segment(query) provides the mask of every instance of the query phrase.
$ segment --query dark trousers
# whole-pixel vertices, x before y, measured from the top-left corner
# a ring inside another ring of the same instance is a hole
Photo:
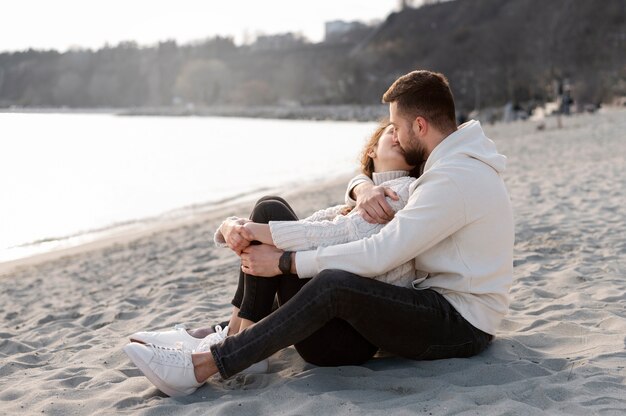
[[[287,280],[293,281],[295,276],[278,276],[272,279],[245,274],[240,269],[237,289],[233,298],[231,304],[239,309],[238,317],[257,322],[271,313],[274,305],[274,300],[279,291],[279,288],[285,284]],[[266,196],[257,201],[250,216],[251,221],[266,224],[270,221],[294,221],[298,219],[296,214],[285,200],[276,196]],[[260,243],[256,241],[252,241],[253,246]]]
[[[211,351],[222,376],[226,378],[292,344],[306,361],[319,365],[351,365],[363,363],[373,356],[378,348],[406,358],[427,360],[457,357],[468,357],[476,354],[487,348],[492,336],[472,326],[450,305],[444,297],[431,290],[417,290],[399,287],[339,270],[325,270],[312,279],[299,279],[294,276],[284,276],[256,279],[278,280],[277,291],[281,306],[251,327],[212,347]],[[274,199],[273,205],[279,203],[288,207],[285,201]]]
[[[354,364],[361,364],[373,357],[378,348],[368,342],[346,322],[340,319],[332,319],[325,325],[315,332],[314,336],[302,339],[294,345],[301,357],[312,364],[323,366],[330,366]],[[304,286],[312,279],[300,279],[295,275],[286,275],[269,278],[253,276],[240,271],[238,287],[233,299],[232,304],[240,309],[238,316],[253,322],[257,322],[269,315],[275,307],[275,299],[279,300],[277,305],[282,306],[288,301]],[[250,216],[251,220],[258,223],[267,223],[272,220],[281,221],[292,221],[298,219],[294,211],[284,199],[274,196],[268,196],[260,199],[255,205]]]

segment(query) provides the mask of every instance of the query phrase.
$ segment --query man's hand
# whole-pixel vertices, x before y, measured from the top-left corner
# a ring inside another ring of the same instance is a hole
[[[221,225],[220,230],[228,247],[234,251],[237,255],[241,255],[242,250],[249,246],[251,241],[253,241],[254,237],[250,231],[244,227],[244,224],[250,220],[238,219],[236,220],[227,220]]]
[[[374,224],[383,224],[392,220],[395,214],[394,211],[385,198],[389,197],[394,200],[400,200],[395,191],[389,188],[380,186],[375,186],[370,183],[366,182],[358,185],[352,190],[356,198],[356,202],[355,210],[368,222]]]
[[[273,246],[265,244],[259,245],[251,245],[244,249],[240,256],[242,264],[241,268],[244,273],[256,276],[265,277],[272,277],[282,275],[282,273],[279,268],[279,261],[283,251]]]

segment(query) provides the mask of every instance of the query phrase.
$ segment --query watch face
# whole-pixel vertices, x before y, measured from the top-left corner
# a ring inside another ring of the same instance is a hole
[[[279,260],[279,267],[280,271],[284,274],[289,274],[291,270],[291,252],[284,252],[281,256]]]

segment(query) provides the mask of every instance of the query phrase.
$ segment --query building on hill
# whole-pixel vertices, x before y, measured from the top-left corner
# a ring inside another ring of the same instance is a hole
[[[289,33],[270,35],[262,35],[258,36],[255,42],[251,47],[255,50],[274,50],[287,49],[303,45],[307,41],[300,35],[289,32]]]

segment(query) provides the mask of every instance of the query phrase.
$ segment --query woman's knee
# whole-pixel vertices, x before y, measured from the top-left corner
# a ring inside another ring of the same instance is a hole
[[[266,196],[264,196],[257,200],[255,204],[255,206],[263,202],[268,201],[272,201],[270,200],[286,203],[286,201],[282,198],[278,196],[270,195]]]
[[[298,220],[288,205],[281,201],[273,199],[267,199],[265,200],[259,200],[255,206],[250,217],[251,220],[258,223],[266,223],[272,220]]]

